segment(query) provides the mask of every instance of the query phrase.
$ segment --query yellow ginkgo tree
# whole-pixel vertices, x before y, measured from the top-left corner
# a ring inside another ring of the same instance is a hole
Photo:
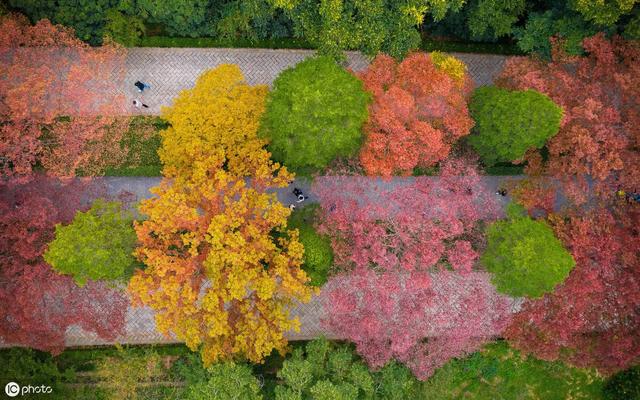
[[[299,329],[299,320],[290,317],[289,308],[298,301],[308,301],[314,291],[307,285],[309,279],[301,268],[304,249],[298,239],[298,231],[287,230],[286,222],[290,213],[267,188],[286,186],[293,176],[284,169],[272,162],[262,140],[256,137],[257,126],[264,106],[265,86],[247,86],[237,66],[223,65],[202,75],[194,88],[181,92],[171,108],[164,110],[164,116],[172,125],[164,133],[161,151],[165,178],[159,187],[152,190],[156,196],[143,202],[139,210],[148,217],[135,227],[139,242],[136,255],[147,267],[136,272],[129,285],[134,303],[149,306],[155,310],[158,329],[164,333],[173,332],[191,348],[201,350],[205,364],[238,356],[260,363],[274,349],[284,353],[287,343],[285,331]]]

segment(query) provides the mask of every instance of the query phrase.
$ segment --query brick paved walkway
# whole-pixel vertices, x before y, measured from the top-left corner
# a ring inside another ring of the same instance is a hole
[[[148,109],[137,109],[132,106],[126,107],[127,113],[158,115],[162,105],[170,105],[180,91],[193,86],[198,76],[204,71],[225,63],[230,63],[239,65],[249,84],[271,84],[278,74],[283,70],[314,54],[312,50],[229,49],[220,49],[204,48],[200,49],[184,48],[134,48],[129,50],[126,60],[126,74],[123,90],[126,96],[128,105],[135,98],[141,99],[144,103],[149,105]],[[472,77],[477,85],[491,84],[494,78],[500,71],[506,57],[497,55],[451,53],[466,63]],[[368,58],[357,52],[347,52],[347,61],[346,66],[356,71],[364,69],[368,64]],[[133,83],[138,80],[151,84],[151,89],[139,95]]]

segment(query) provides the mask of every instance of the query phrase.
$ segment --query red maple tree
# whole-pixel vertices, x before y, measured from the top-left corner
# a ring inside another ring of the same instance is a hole
[[[461,137],[469,134],[473,122],[468,112],[466,100],[472,89],[472,82],[466,72],[459,80],[452,76],[445,70],[436,67],[430,55],[425,53],[413,53],[399,63],[389,56],[383,55],[377,56],[366,70],[358,74],[367,90],[373,94],[374,100],[369,110],[371,116],[365,127],[365,141],[360,153],[360,161],[367,174],[389,176],[395,174],[410,175],[415,167],[429,167],[446,158],[453,143]]]
[[[460,357],[477,350],[485,343],[500,335],[510,321],[512,301],[496,292],[487,275],[482,273],[462,274],[451,272],[441,272],[434,274],[422,272],[377,274],[370,269],[360,268],[353,272],[332,277],[325,286],[322,295],[327,317],[323,322],[326,328],[334,335],[354,342],[358,352],[372,368],[380,368],[393,358],[408,366],[419,379],[425,380],[438,368],[454,357]]]
[[[112,44],[94,48],[78,40],[71,29],[42,20],[31,26],[25,17],[14,13],[0,17],[0,63],[3,72],[0,79],[0,173],[4,176],[27,178],[31,174],[33,166],[50,155],[67,149],[84,148],[87,144],[97,142],[104,138],[105,130],[100,126],[111,126],[115,120],[106,117],[123,113],[124,100],[117,87],[123,80],[125,54],[122,48]],[[67,125],[65,129],[60,129],[59,116],[84,119],[84,123]],[[63,157],[52,163],[59,165],[62,159],[76,167],[83,158],[73,159]],[[63,171],[72,169],[68,167],[60,169],[53,169],[50,173],[58,175]],[[71,150],[66,155],[77,155],[79,151]]]
[[[42,350],[60,352],[64,347],[64,333],[69,326],[76,324],[89,331],[93,331],[106,340],[112,340],[123,331],[128,299],[122,292],[109,288],[103,284],[93,282],[80,289],[70,277],[57,274],[42,258],[47,245],[54,237],[55,223],[70,223],[76,210],[82,207],[82,200],[96,196],[95,189],[77,180],[65,183],[39,176],[25,184],[12,182],[0,184],[0,337],[4,342],[28,346]]]
[[[527,301],[520,313],[516,315],[505,335],[516,347],[546,360],[564,359],[579,367],[595,367],[604,373],[611,373],[634,364],[640,359],[640,269],[640,239],[637,223],[640,219],[640,211],[632,205],[626,205],[614,212],[603,209],[591,211],[585,215],[551,219],[558,237],[563,241],[574,257],[576,265],[564,283],[551,293],[538,300]]]
[[[335,256],[334,262],[337,268],[344,270],[373,267],[386,271],[403,270],[408,271],[452,268],[461,272],[470,272],[479,251],[471,245],[481,240],[482,234],[475,229],[479,220],[493,220],[501,214],[495,195],[485,187],[473,164],[467,160],[447,160],[442,165],[440,176],[411,178],[401,181],[387,181],[362,177],[319,177],[314,182],[313,192],[319,197],[322,210],[319,231],[330,236]]]
[[[564,110],[560,131],[547,142],[548,156],[544,163],[537,151],[528,153],[528,174],[550,175],[560,179],[569,198],[580,204],[587,200],[591,192],[610,199],[616,187],[620,186],[628,191],[640,187],[640,151],[640,94],[640,46],[636,43],[625,41],[618,37],[609,40],[601,33],[584,40],[583,46],[589,55],[582,57],[568,57],[555,47],[553,60],[549,63],[526,57],[514,57],[507,60],[503,71],[497,80],[497,85],[512,89],[534,89],[547,95]]]

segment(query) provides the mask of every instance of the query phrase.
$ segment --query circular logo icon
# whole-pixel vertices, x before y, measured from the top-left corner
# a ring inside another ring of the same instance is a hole
[[[20,392],[20,385],[14,382],[10,382],[5,385],[5,392],[7,396],[12,397],[17,397]]]

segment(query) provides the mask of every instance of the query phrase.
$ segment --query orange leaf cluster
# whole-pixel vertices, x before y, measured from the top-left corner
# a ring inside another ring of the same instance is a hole
[[[88,145],[103,140],[107,132],[115,133],[114,119],[99,117],[121,114],[124,100],[119,94],[119,85],[123,78],[125,53],[121,47],[108,44],[94,49],[76,38],[72,30],[43,20],[32,26],[23,16],[10,14],[0,18],[0,63],[2,71],[0,78],[0,172],[4,176],[24,178],[31,174],[33,166],[39,162],[55,166],[49,173],[55,175],[73,175],[77,166],[88,166],[88,161],[96,158],[82,154]],[[83,120],[62,126],[58,124],[59,115]]]
[[[472,83],[467,73],[460,75],[460,63],[450,62],[439,53],[436,62],[427,53],[413,53],[399,63],[389,56],[379,54],[366,71],[358,75],[363,81],[366,89],[374,95],[374,101],[370,108],[370,118],[365,127],[366,139],[360,154],[360,160],[367,174],[389,176],[395,174],[410,175],[415,167],[430,167],[447,157],[454,142],[463,136],[468,135],[473,124],[467,108],[467,99],[472,89]]]

